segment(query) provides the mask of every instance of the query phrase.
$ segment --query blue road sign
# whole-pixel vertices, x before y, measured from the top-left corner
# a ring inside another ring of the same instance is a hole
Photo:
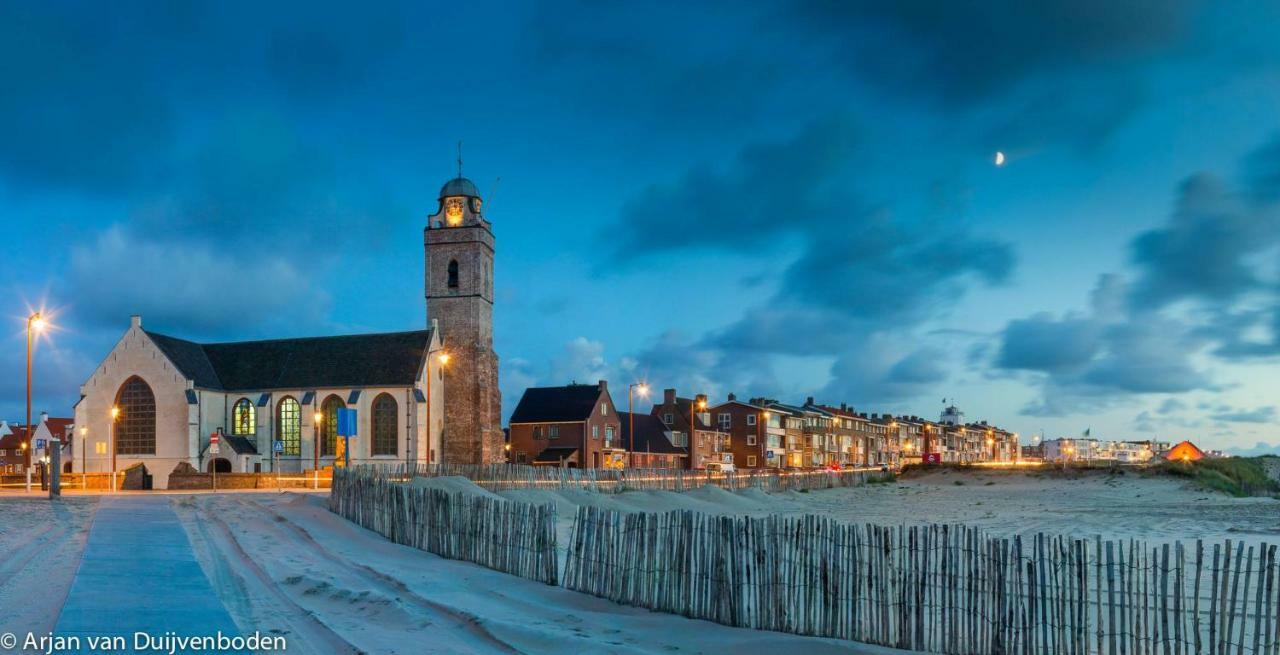
[[[275,440],[273,443],[273,452],[278,454],[279,453],[283,453],[284,449],[283,441],[279,440]]]
[[[357,413],[355,409],[345,408],[341,408],[337,410],[337,435],[343,437],[357,437]]]
[[[42,449],[46,448],[46,439],[36,439],[36,449]]]

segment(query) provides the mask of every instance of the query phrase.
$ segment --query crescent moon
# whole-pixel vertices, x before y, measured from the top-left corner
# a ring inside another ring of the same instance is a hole
[[[994,159],[994,164],[997,166],[1002,166],[1005,162],[1005,154],[1001,151],[996,151]]]

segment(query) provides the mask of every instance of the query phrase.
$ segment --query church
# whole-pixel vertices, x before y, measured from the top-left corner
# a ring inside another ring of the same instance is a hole
[[[170,472],[185,464],[203,471],[300,473],[332,465],[346,454],[353,463],[497,463],[505,461],[497,356],[493,349],[493,277],[495,240],[476,185],[461,175],[441,187],[436,213],[428,218],[424,233],[426,322],[424,329],[387,333],[202,344],[144,328],[141,316],[132,316],[128,329],[83,385],[74,418],[83,446],[71,464],[75,472],[109,472],[142,463],[153,477],[155,488],[165,488]],[[349,441],[349,454],[337,434],[337,413],[343,407],[357,411],[357,435]],[[217,433],[219,445],[210,449],[211,435]]]

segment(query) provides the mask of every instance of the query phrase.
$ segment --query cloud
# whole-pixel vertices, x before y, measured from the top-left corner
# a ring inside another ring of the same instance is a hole
[[[1077,370],[1085,366],[1095,358],[1103,346],[1103,332],[1098,322],[1090,319],[1078,318],[1055,319],[1049,313],[1040,313],[1028,318],[1011,321],[1005,328],[995,365],[1001,368],[1031,370],[1049,373]]]
[[[1133,263],[1140,272],[1132,291],[1132,302],[1139,308],[1156,309],[1182,299],[1222,302],[1231,300],[1259,286],[1259,278],[1246,262],[1249,256],[1275,244],[1280,237],[1280,214],[1257,211],[1228,189],[1221,180],[1205,173],[1188,178],[1179,189],[1175,210],[1165,226],[1139,234],[1130,245]]]
[[[147,238],[122,227],[113,227],[100,234],[95,242],[72,247],[67,275],[68,296],[79,299],[69,310],[80,324],[125,329],[130,314],[141,314],[149,325],[194,338],[257,331],[272,326],[288,325],[295,331],[299,325],[317,324],[328,311],[329,299],[309,275],[284,258],[265,256],[241,258],[198,243]]]
[[[1171,47],[1181,38],[1194,15],[1192,1],[1163,2],[1154,0],[1124,3],[1064,0],[1025,3],[1014,0],[979,3],[939,3],[917,0],[898,2],[815,0],[784,11],[807,29],[811,37],[829,42],[840,60],[856,75],[901,94],[928,94],[949,103],[965,103],[1007,92],[1024,80],[1041,74],[1110,66]]]
[[[1258,424],[1275,422],[1276,416],[1276,409],[1271,406],[1263,406],[1251,410],[1227,407],[1216,413],[1211,414],[1209,418],[1216,421],[1238,423],[1254,423]]]
[[[752,253],[775,249],[782,237],[821,233],[848,214],[848,195],[837,192],[841,174],[854,164],[857,154],[856,127],[849,116],[834,116],[811,123],[788,141],[752,144],[741,149],[730,165],[719,171],[706,164],[694,165],[673,182],[651,186],[627,201],[618,220],[601,233],[602,242],[614,249],[616,258],[624,263],[658,253],[689,249]]]

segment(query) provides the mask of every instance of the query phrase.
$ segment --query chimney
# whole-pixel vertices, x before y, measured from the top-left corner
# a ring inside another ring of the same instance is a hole
[[[599,389],[603,392],[607,392],[607,380],[599,380],[598,385]]]
[[[136,314],[130,316],[130,328],[141,328],[141,316]]]
[[[49,417],[48,413],[41,411],[39,418],[39,424],[43,424],[47,422]]]
[[[734,393],[730,392],[727,397],[727,400],[730,402],[736,401],[736,396]]]
[[[669,405],[674,405],[676,397],[676,390],[673,388],[664,389],[664,404]]]
[[[808,406],[812,406],[815,404],[814,401],[814,397],[810,396],[806,398],[806,405]]]
[[[840,405],[841,412],[842,411],[846,411],[848,410],[847,403],[843,401]]]

